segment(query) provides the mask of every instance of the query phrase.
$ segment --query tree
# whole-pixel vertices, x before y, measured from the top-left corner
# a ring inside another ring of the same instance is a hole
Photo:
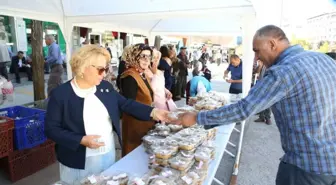
[[[41,21],[33,20],[32,23],[31,41],[32,49],[32,59],[33,63],[32,65],[33,77],[34,97],[34,101],[41,100],[45,99],[45,90],[44,69],[44,60],[42,48],[43,48],[43,32],[42,23]]]
[[[330,52],[329,51],[329,43],[328,42],[324,42],[319,48],[318,51],[324,53]]]
[[[294,38],[291,40],[291,44],[294,45],[300,45],[306,50],[310,50],[312,49],[312,45],[307,41],[303,39],[298,39]]]

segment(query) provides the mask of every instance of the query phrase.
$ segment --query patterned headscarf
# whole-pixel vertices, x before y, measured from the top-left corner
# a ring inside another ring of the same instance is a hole
[[[121,59],[122,61],[126,61],[128,55],[130,54],[131,50],[131,49],[133,45],[129,45],[125,47],[122,54]]]
[[[145,71],[141,68],[140,64],[140,60],[139,62],[141,52],[145,50],[149,50],[151,53],[152,55],[152,50],[148,45],[142,44],[137,44],[130,47],[132,48],[128,49],[130,50],[126,55],[126,61],[125,59],[126,68],[135,68],[138,72],[142,73]]]

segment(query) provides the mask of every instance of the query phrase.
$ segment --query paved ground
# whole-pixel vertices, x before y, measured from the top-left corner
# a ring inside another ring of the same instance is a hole
[[[238,176],[238,185],[271,185],[275,184],[275,179],[280,158],[284,153],[281,148],[280,139],[280,135],[278,129],[275,124],[269,125],[264,124],[260,123],[256,123],[251,121],[247,124],[248,128],[244,138],[243,145],[243,149],[242,153],[241,158],[240,168]]]
[[[238,179],[238,185],[273,185],[278,164],[278,158],[282,155],[282,151],[280,147],[279,134],[277,129],[274,125],[268,126],[263,124],[255,123],[248,121],[246,129],[247,131],[244,139],[241,163]],[[15,183],[8,181],[4,174],[0,174],[0,185],[48,185],[59,180],[59,172],[58,163],[54,164],[30,176]],[[23,103],[33,102],[32,83],[28,82],[22,82],[24,83],[15,87],[15,102],[3,104],[1,107],[5,107],[17,104],[25,104]],[[231,177],[234,161],[235,159],[227,154],[224,154],[216,175],[216,178],[228,185]],[[210,67],[214,78],[212,81],[213,89],[217,91],[228,92],[229,85],[222,80],[222,75],[227,66],[228,65],[222,65],[218,67],[214,65]],[[233,132],[230,139],[231,142],[238,145],[239,133]],[[226,148],[235,155],[237,149],[230,146]],[[179,105],[183,105],[186,101],[184,100],[176,103]],[[240,129],[240,124],[236,128]]]

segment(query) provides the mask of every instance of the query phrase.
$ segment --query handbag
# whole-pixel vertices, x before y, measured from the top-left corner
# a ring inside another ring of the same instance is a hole
[[[177,109],[177,107],[175,103],[172,99],[170,99],[166,101],[166,106],[167,104],[168,111],[176,111]]]

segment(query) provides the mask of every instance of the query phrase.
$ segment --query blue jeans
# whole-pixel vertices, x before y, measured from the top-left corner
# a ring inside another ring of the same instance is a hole
[[[110,167],[115,163],[116,154],[115,149],[114,142],[112,142],[112,150],[109,152],[105,154],[96,156],[91,156],[86,158],[85,164],[85,168],[84,170],[78,169],[74,169],[66,166],[60,163],[60,180],[70,185],[81,185],[80,181],[89,176],[94,175],[98,175]]]

